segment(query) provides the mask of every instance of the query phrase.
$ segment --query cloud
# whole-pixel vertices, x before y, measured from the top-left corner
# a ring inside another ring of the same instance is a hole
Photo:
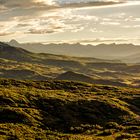
[[[48,10],[60,8],[76,8],[81,7],[102,6],[116,4],[121,3],[124,1],[108,0],[84,0],[86,1],[80,0],[78,1],[74,0],[72,1],[68,0],[70,1],[60,0],[0,0],[0,9],[7,8],[8,11],[10,7],[11,8],[15,8],[13,9],[17,8],[26,9],[32,8],[41,9],[39,10],[43,9]]]
[[[109,43],[109,44],[113,42],[118,43],[131,43],[135,41],[135,42],[140,41],[140,38],[134,38],[136,37],[130,38],[123,38],[119,37],[121,38],[93,38],[89,39],[91,38],[87,39],[73,40],[69,41],[72,43],[77,43],[77,42],[85,44],[98,44],[105,43]]]
[[[46,1],[38,0],[0,0],[0,5],[1,5],[8,8],[17,8],[18,7],[23,8],[36,7],[40,7],[49,6],[47,7],[51,6],[49,7],[53,6],[51,5],[49,0],[47,4],[47,0]]]
[[[55,30],[41,29],[31,29],[26,33],[31,34],[46,34],[55,33],[56,31]]]
[[[0,36],[5,36],[13,34],[14,33],[8,32],[0,32]]]
[[[111,21],[113,22],[102,22],[99,24],[104,25],[111,25],[116,26],[121,24],[119,22],[115,22]]]
[[[102,33],[104,31],[100,30],[96,29],[98,28],[93,28],[89,30],[94,33]]]
[[[20,23],[16,25],[16,27],[20,28],[24,27],[23,28],[30,26],[32,26],[32,24],[22,23]]]
[[[66,25],[58,19],[57,18],[47,17],[46,18],[45,17],[41,18],[37,20],[32,20],[28,23],[23,23],[28,25],[23,26],[24,27],[26,26],[26,30],[28,30],[23,33],[27,34],[50,34],[59,32],[63,32],[63,30],[67,27],[65,27]]]
[[[82,24],[69,22],[69,20],[61,18],[59,19],[60,18],[56,19],[58,18],[53,19],[51,16],[50,18],[48,17],[44,18],[42,19],[44,20],[39,20],[35,22],[34,21],[34,26],[30,26],[26,25],[29,27],[27,31],[26,30],[25,34],[48,34],[64,32],[68,31],[72,32],[76,32],[75,33],[80,31],[84,29],[84,25]]]
[[[122,28],[132,29],[136,28],[140,28],[140,25],[126,25],[121,27],[124,27]]]
[[[119,5],[127,5],[128,1],[126,0],[0,0],[0,38],[4,38],[9,39],[12,35],[16,38],[23,37],[22,41],[31,39],[33,42],[35,39],[40,40],[59,39],[64,40],[78,38],[78,39],[82,38],[82,37],[86,39],[91,37],[95,38],[102,37],[117,37],[121,35],[128,36],[132,36],[130,32],[126,28],[122,28],[126,23],[130,28],[133,27],[135,31],[138,27],[140,21],[139,12],[136,8],[130,8],[131,6],[122,7]],[[138,31],[134,33],[133,32],[133,36],[138,34],[140,32]]]
[[[95,0],[97,1],[91,0],[93,1],[85,1],[75,2],[77,1],[70,2],[60,3],[60,6],[66,8],[76,8],[87,7],[100,6],[104,6],[118,4],[123,3],[123,1],[116,1],[112,0],[108,1],[109,0],[103,1],[105,0],[101,1],[99,1]]]
[[[10,20],[14,20],[14,18],[26,18],[24,17],[30,18],[34,17],[34,18],[41,15],[42,12],[44,12],[48,11],[52,9],[55,9],[59,6],[53,5],[51,5],[50,1],[46,0],[47,1],[39,0],[0,0],[0,21],[4,20],[6,21]]]
[[[44,13],[48,12],[52,12],[56,10],[59,12],[59,10],[64,9],[70,9],[86,7],[103,6],[115,4],[122,3],[122,1],[110,0],[73,0],[65,1],[67,0],[0,0],[0,21],[7,21],[14,20],[18,18],[22,20],[22,19],[26,18],[29,19],[38,17]]]

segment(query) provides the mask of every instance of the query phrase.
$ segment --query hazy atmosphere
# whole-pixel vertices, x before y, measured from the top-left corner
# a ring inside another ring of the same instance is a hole
[[[0,0],[0,140],[140,140],[140,0]]]
[[[138,0],[0,0],[0,41],[8,41],[12,39],[15,39],[20,42],[35,42],[52,43],[67,42],[71,43],[75,42],[88,43],[110,43],[114,42],[119,43],[127,43],[140,44],[140,1]]]

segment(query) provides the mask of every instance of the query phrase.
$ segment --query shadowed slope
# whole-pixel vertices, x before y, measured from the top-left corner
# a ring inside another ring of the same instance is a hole
[[[31,55],[33,54],[21,48],[18,48],[10,46],[4,43],[1,43],[0,41],[0,58],[9,59],[9,60],[22,61],[31,61],[32,59]]]

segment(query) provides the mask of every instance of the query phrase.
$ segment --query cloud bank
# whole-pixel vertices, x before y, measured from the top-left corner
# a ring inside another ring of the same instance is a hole
[[[0,0],[0,40],[6,40],[14,38],[24,41],[25,40],[29,40],[33,41],[34,39],[38,39],[38,41],[50,40],[72,40],[75,38],[78,40],[85,38],[88,40],[88,38],[117,38],[122,36],[122,38],[127,37],[125,38],[132,36],[137,37],[140,33],[139,34],[140,22],[139,9],[138,5],[140,5],[140,1],[114,0]]]

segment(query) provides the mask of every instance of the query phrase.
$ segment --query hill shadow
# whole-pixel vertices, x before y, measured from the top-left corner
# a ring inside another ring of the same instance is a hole
[[[36,106],[40,109],[40,113],[41,113],[43,119],[42,121],[42,125],[43,129],[44,127],[48,128],[52,130],[60,131],[61,132],[70,133],[72,127],[79,127],[82,125],[98,125],[96,124],[103,126],[107,123],[113,121],[120,123],[123,121],[122,116],[124,115],[128,115],[128,112],[124,110],[122,110],[118,108],[117,107],[102,101],[94,100],[89,100],[69,101],[65,101],[58,99],[51,98],[49,99],[40,99],[35,101]]]

